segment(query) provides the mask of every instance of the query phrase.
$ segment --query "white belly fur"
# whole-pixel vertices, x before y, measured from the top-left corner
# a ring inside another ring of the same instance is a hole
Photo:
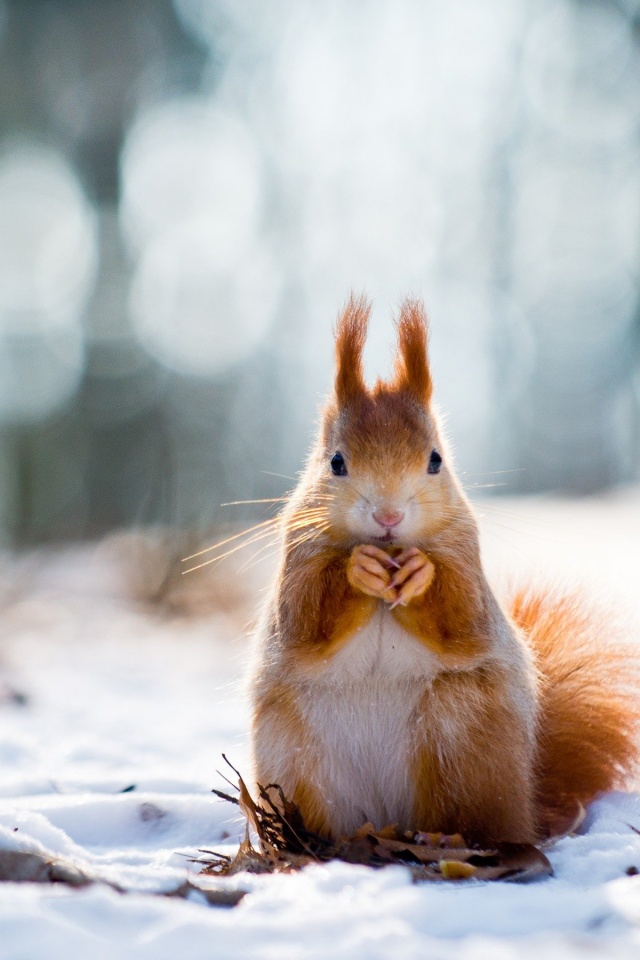
[[[324,667],[323,671],[312,680],[305,696],[303,717],[317,752],[316,787],[330,807],[333,835],[348,835],[369,819],[378,829],[389,823],[411,824],[414,801],[412,770],[419,702],[430,682],[442,669],[437,657],[415,638],[400,627],[387,609],[381,606],[379,610]]]

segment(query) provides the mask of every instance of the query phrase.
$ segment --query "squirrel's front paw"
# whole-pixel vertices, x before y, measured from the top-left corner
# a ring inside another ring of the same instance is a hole
[[[397,595],[396,590],[390,587],[391,575],[393,571],[400,573],[399,565],[397,561],[391,559],[385,551],[372,545],[361,545],[354,547],[349,558],[346,571],[349,582],[355,589],[368,595],[384,600],[388,603],[393,603]]]
[[[416,598],[421,596],[432,584],[435,573],[435,567],[431,560],[420,550],[414,547],[405,550],[394,559],[400,567],[390,580],[389,587],[396,593],[392,608],[400,604],[406,605]]]

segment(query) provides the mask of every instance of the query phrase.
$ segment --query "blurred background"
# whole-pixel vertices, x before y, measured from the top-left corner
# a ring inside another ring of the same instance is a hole
[[[424,296],[432,322],[432,355],[437,394],[467,486],[500,493],[592,493],[637,480],[640,469],[640,0],[199,0],[0,0],[0,541],[19,545],[97,537],[115,528],[157,524],[200,530],[242,518],[224,501],[278,496],[290,487],[306,453],[320,401],[331,384],[332,325],[351,288],[374,298],[373,327],[366,357],[371,375],[388,370],[392,337],[390,317],[405,294]]]

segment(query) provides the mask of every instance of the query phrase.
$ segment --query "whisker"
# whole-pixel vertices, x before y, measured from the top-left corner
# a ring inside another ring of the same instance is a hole
[[[292,512],[292,517],[305,516],[319,513],[326,514],[327,510],[324,505],[312,505],[312,506],[300,508]]]
[[[349,476],[347,478],[351,485],[356,491],[361,498],[367,503],[371,506],[371,501],[357,488]]]
[[[190,573],[205,566],[220,562],[242,549],[267,537],[276,531],[272,530],[267,530],[257,534],[250,539],[235,546],[221,555],[213,557],[199,564],[193,566],[183,571],[183,575]]]
[[[183,574],[190,573],[205,566],[217,563],[245,548],[262,540],[273,537],[276,532],[279,534],[281,526],[288,532],[296,534],[300,531],[305,531],[291,542],[289,546],[295,546],[315,537],[319,532],[326,532],[329,526],[325,511],[320,508],[308,508],[295,513],[291,520],[278,516],[247,529],[185,559],[185,561],[199,557],[206,553],[243,538],[242,542],[236,544],[230,549],[221,554],[210,558],[185,570]],[[260,549],[265,549],[279,541],[277,537]]]
[[[279,524],[270,526],[269,528],[256,531],[248,539],[236,544],[228,550],[205,561],[203,563],[190,568],[184,572],[189,572],[202,566],[220,561],[242,549],[267,538],[274,537],[274,543],[279,537],[281,528]]]
[[[497,506],[492,502],[484,500],[481,503],[481,509],[489,514],[495,514],[504,518],[525,523],[529,523],[541,526],[547,528],[555,528],[555,524],[550,520],[546,520],[540,517],[531,516],[524,513],[514,513]]]
[[[529,538],[543,544],[552,545],[562,542],[559,537],[551,535],[551,530],[545,531],[537,531],[518,529],[511,523],[507,522],[501,523],[500,520],[488,515],[481,515],[485,531],[489,533],[493,532],[492,528],[498,527],[509,532],[512,536],[517,535],[519,539],[524,537]],[[509,521],[508,516],[504,520]]]
[[[460,472],[459,477],[465,477],[474,476],[481,477],[499,475],[504,475],[521,474],[525,472],[525,468],[511,468],[509,469],[490,471],[475,472],[465,471]]]
[[[273,498],[251,499],[234,501],[221,503],[220,506],[225,507],[230,506],[250,504],[273,503],[286,502],[287,496],[277,498]]]
[[[312,540],[317,539],[319,534],[326,531],[310,528],[304,535],[300,536],[288,543],[289,549],[294,548]]]
[[[232,555],[243,548],[279,533],[281,529],[294,534],[300,531],[306,531],[305,537],[317,536],[317,532],[325,532],[328,527],[328,517],[325,504],[335,499],[333,494],[316,493],[311,504],[292,511],[289,516],[282,512],[215,543],[184,558],[183,563],[196,559],[210,552],[217,551],[230,544],[236,544],[231,548],[187,569],[182,573],[190,573],[204,566],[216,563]],[[233,501],[222,504],[222,506],[232,506],[248,504],[278,504],[285,503],[290,499],[288,495],[283,497]]]
[[[447,508],[443,509],[439,504],[431,499],[416,495],[415,499],[419,506],[432,509],[437,512],[439,516],[442,516],[448,519],[461,518],[465,516],[465,511],[459,508]]]
[[[306,526],[304,534],[295,537],[287,542],[287,549],[293,549],[307,542],[317,539],[319,535],[327,532],[331,528],[329,523],[322,526]],[[263,560],[271,557],[278,553],[280,548],[279,544],[267,543],[256,552],[242,569],[245,570],[257,563],[261,555]],[[264,556],[264,551],[268,550],[272,547],[276,548],[271,553]]]
[[[265,559],[264,555],[265,551],[272,549],[274,554],[280,551],[280,543],[272,541],[265,544],[256,550],[239,569],[239,573],[244,573],[258,562],[260,558]],[[273,554],[269,554],[270,557]]]
[[[290,522],[285,521],[287,529],[295,529],[303,526],[312,525],[316,521],[320,521],[328,519],[327,518],[325,513],[299,518],[294,518],[294,520]]]
[[[182,562],[187,562],[215,549],[228,543],[238,539],[255,530],[278,523],[280,519],[278,516],[261,522],[230,537],[213,545],[182,559]]]
[[[295,482],[297,478],[290,476],[277,473],[271,471],[261,470],[260,473],[274,477],[286,479]]]
[[[507,486],[507,482],[502,482],[500,483],[484,483],[486,484],[475,483],[467,485],[466,488],[469,491],[484,489],[490,489]]]

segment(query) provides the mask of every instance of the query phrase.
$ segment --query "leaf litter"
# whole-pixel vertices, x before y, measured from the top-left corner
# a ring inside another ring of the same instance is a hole
[[[223,754],[225,761],[238,777],[237,796],[213,789],[218,797],[238,806],[246,821],[245,836],[235,856],[202,849],[202,857],[192,862],[203,865],[202,873],[225,877],[244,872],[255,873],[293,872],[313,863],[324,863],[334,859],[377,868],[394,864],[408,867],[415,881],[506,880],[524,882],[552,875],[552,866],[542,850],[531,844],[497,843],[484,847],[468,844],[460,834],[449,835],[424,832],[408,833],[391,824],[378,831],[370,821],[363,824],[352,836],[335,841],[319,836],[308,829],[298,806],[287,798],[278,784],[258,785],[258,802],[254,801],[241,775]],[[257,847],[252,840],[252,832],[257,838]]]

